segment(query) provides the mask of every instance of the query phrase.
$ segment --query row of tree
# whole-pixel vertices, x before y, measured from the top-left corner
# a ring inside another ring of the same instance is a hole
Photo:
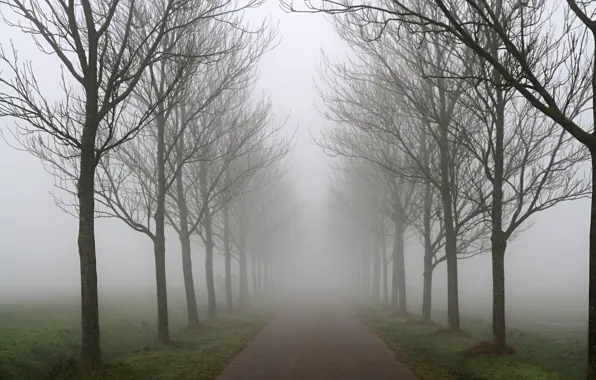
[[[310,10],[331,13],[338,33],[351,48],[350,57],[338,63],[325,57],[321,66],[319,91],[325,104],[323,114],[330,123],[319,143],[331,156],[341,156],[335,171],[334,204],[352,220],[345,227],[348,234],[364,244],[351,251],[354,279],[377,298],[383,298],[402,311],[406,311],[406,270],[404,262],[405,240],[416,235],[424,248],[423,318],[431,318],[432,273],[444,260],[447,268],[448,323],[451,330],[460,330],[458,287],[458,260],[490,251],[492,263],[494,351],[511,352],[506,341],[505,306],[505,255],[508,243],[527,227],[536,214],[565,201],[591,196],[594,184],[584,177],[595,136],[579,126],[593,127],[593,118],[588,114],[593,102],[594,52],[587,49],[588,34],[595,29],[579,2],[567,1],[570,10],[556,27],[547,22],[548,2],[539,1],[434,1],[323,2],[323,8]],[[591,268],[590,303],[590,379],[595,378],[594,337],[596,311]],[[386,253],[387,236],[393,239],[393,253]],[[391,286],[386,278],[391,263]],[[591,263],[595,244],[591,241]]]
[[[5,22],[25,35],[32,36],[41,52],[56,60],[62,69],[59,82],[47,89],[37,80],[34,62],[19,60],[15,47],[1,50],[2,75],[0,79],[0,117],[15,123],[11,140],[41,160],[47,170],[55,176],[60,193],[54,195],[59,206],[79,219],[78,243],[81,273],[82,358],[85,365],[97,365],[101,360],[95,237],[95,217],[117,218],[153,242],[157,296],[158,340],[166,345],[170,340],[166,278],[166,228],[173,228],[180,239],[189,326],[199,323],[192,268],[193,235],[199,237],[204,250],[209,317],[217,314],[214,263],[216,253],[225,257],[225,295],[227,310],[233,310],[232,265],[237,259],[239,266],[238,307],[244,306],[248,298],[249,251],[252,258],[256,292],[272,281],[275,245],[267,246],[264,238],[292,213],[291,188],[284,178],[284,160],[293,139],[279,134],[286,120],[276,120],[268,97],[254,97],[258,60],[276,44],[276,28],[266,20],[258,24],[246,22],[244,13],[261,4],[260,0],[237,3],[233,1],[165,0],[137,1],[133,0],[57,1],[0,1]],[[58,85],[63,95],[55,100]]]

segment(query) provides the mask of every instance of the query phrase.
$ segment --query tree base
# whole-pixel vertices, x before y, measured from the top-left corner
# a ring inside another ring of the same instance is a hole
[[[498,345],[493,342],[482,341],[478,343],[478,344],[471,348],[462,352],[462,353],[467,356],[492,355],[504,356],[508,356],[516,354],[516,350],[512,347],[508,345],[502,346]]]

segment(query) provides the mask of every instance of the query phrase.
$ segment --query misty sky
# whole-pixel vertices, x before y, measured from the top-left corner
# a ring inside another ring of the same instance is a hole
[[[0,241],[0,296],[64,289],[78,289],[77,221],[54,205],[52,196],[48,192],[53,186],[53,178],[45,172],[39,161],[26,153],[16,151],[0,142],[0,176],[2,183],[0,203],[2,230]],[[308,203],[307,212],[312,229],[324,230],[321,218],[329,175],[328,160],[319,148],[310,143],[310,131],[317,136],[325,123],[314,106],[317,95],[313,86],[316,65],[320,62],[321,48],[332,57],[341,57],[347,50],[324,17],[316,15],[285,14],[273,0],[252,14],[269,15],[279,21],[281,44],[264,57],[260,65],[261,74],[257,90],[270,94],[278,117],[291,113],[287,126],[288,134],[299,125],[296,146],[291,155],[292,175],[301,199]],[[587,281],[589,202],[585,200],[559,206],[553,210],[540,214],[533,227],[510,245],[506,259],[508,297],[526,297],[532,294],[552,295],[554,303],[560,294],[568,298],[587,297]],[[154,288],[152,244],[148,239],[117,220],[100,220],[97,226],[98,261],[100,288],[145,287]],[[460,262],[460,287],[462,303],[490,295],[490,257],[486,256]],[[168,281],[172,287],[182,285],[179,245],[176,235],[170,231],[167,236]],[[407,256],[408,280],[413,290],[421,289],[422,269],[418,245],[413,239]],[[316,260],[325,261],[322,247],[312,247],[317,240],[314,236],[305,236],[306,243],[298,261]],[[202,256],[195,245],[194,265],[197,282],[204,283]],[[435,273],[434,288],[438,295],[445,286],[445,266],[440,266]],[[35,55],[35,49],[30,40],[22,38],[16,40],[19,50]],[[46,74],[47,60],[40,66],[38,61],[33,65]],[[42,78],[47,85],[57,78],[54,74]],[[5,36],[6,26],[1,26],[0,35]],[[326,269],[332,261],[327,260]]]

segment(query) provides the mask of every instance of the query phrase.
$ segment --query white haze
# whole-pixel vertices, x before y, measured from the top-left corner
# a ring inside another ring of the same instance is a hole
[[[286,127],[289,134],[299,125],[296,144],[290,156],[291,170],[289,174],[296,185],[299,198],[305,205],[297,222],[293,237],[282,254],[286,257],[284,277],[286,286],[293,289],[319,289],[345,286],[346,260],[342,260],[341,246],[329,232],[329,211],[326,201],[330,175],[329,159],[310,140],[310,134],[317,136],[325,123],[314,106],[318,99],[312,82],[322,49],[332,57],[340,57],[347,52],[345,46],[336,35],[331,25],[322,16],[287,14],[280,10],[276,2],[270,2],[254,13],[256,18],[267,14],[279,21],[281,44],[262,59],[258,90],[270,94],[277,114],[281,117],[289,113],[290,117]],[[44,297],[48,295],[78,294],[79,270],[77,247],[77,220],[54,205],[50,194],[54,181],[37,159],[0,143],[0,176],[2,180],[0,208],[3,212],[0,239],[0,300]],[[506,258],[507,301],[510,305],[539,310],[549,305],[584,313],[587,306],[587,285],[589,202],[584,200],[565,204],[538,215],[532,227],[509,245]],[[98,271],[101,291],[152,291],[155,285],[152,241],[117,220],[97,220]],[[484,255],[460,262],[460,297],[463,313],[471,309],[489,307],[491,300],[490,256]],[[417,309],[422,287],[421,245],[412,237],[407,247],[406,265],[409,303]],[[167,230],[167,264],[168,286],[173,293],[181,290],[183,284],[179,243],[175,232]],[[445,268],[443,263],[435,272],[433,283],[434,308],[444,308],[446,303]],[[202,248],[195,244],[193,250],[195,283],[202,287],[205,281]],[[22,56],[35,55],[35,48],[29,39],[19,38],[12,33]],[[35,63],[35,67],[44,69],[43,73],[57,72],[47,67],[53,61],[44,57],[44,64]],[[223,259],[216,260],[216,272],[223,275]],[[43,78],[46,84],[56,80],[56,76],[50,75]],[[0,35],[6,36],[6,26],[1,26]]]

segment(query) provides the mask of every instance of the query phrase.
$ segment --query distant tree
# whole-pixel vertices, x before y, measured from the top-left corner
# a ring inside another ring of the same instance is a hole
[[[251,104],[248,91],[238,91],[236,95],[235,105],[230,110],[222,112],[219,120],[214,124],[227,125],[229,132],[211,144],[204,146],[201,151],[202,158],[196,162],[189,165],[186,174],[191,185],[187,186],[189,196],[195,201],[190,203],[190,215],[197,215],[191,230],[200,236],[206,249],[206,260],[205,264],[210,316],[214,316],[217,311],[213,278],[214,274],[213,265],[215,242],[214,230],[217,217],[229,195],[258,171],[274,162],[287,152],[286,140],[276,141],[285,121],[278,123],[274,120],[270,101],[266,98]],[[260,159],[238,171],[229,170],[236,162],[244,160],[256,151]]]
[[[358,282],[364,292],[380,300],[381,250],[382,224],[386,214],[384,201],[385,191],[382,174],[376,166],[370,162],[364,160],[347,157],[341,157],[341,161],[334,167],[334,174],[335,182],[330,190],[333,197],[332,205],[346,217],[352,221],[351,227],[356,227],[357,233],[352,236],[354,240],[353,252],[355,269],[359,280]],[[396,294],[396,288],[392,288],[392,294]]]
[[[268,210],[273,204],[272,194],[266,190],[283,176],[286,171],[283,165],[283,158],[289,153],[294,135],[289,139],[281,139],[276,144],[253,150],[234,164],[234,171],[245,171],[249,168],[255,168],[236,190],[233,197],[227,199],[231,202],[232,226],[231,241],[238,252],[239,270],[239,293],[238,306],[242,308],[248,303],[249,295],[248,268],[249,251],[253,259],[258,255],[254,252],[259,246],[255,230],[261,223]]]
[[[421,80],[415,60],[401,57],[401,47],[381,40],[375,45],[362,43],[356,37],[358,32],[352,28],[350,22],[338,25],[344,38],[353,45],[357,57],[345,63],[337,63],[326,60],[321,71],[322,82],[327,86],[319,90],[327,109],[323,112],[327,120],[337,123],[338,128],[326,130],[323,138],[329,142],[324,146],[329,153],[361,158],[372,161],[404,183],[431,183],[440,196],[444,235],[445,261],[447,261],[450,326],[453,330],[459,330],[459,308],[457,278],[457,258],[471,256],[481,251],[481,245],[474,247],[476,238],[482,235],[484,229],[478,228],[480,212],[475,204],[462,197],[462,185],[471,186],[475,180],[462,170],[472,159],[452,140],[453,120],[457,111],[457,97],[464,91],[462,86],[434,83],[430,80]],[[436,152],[432,160],[422,160],[420,145],[423,138],[432,143]],[[394,268],[401,265],[394,262]]]
[[[232,47],[224,57],[208,68],[207,77],[198,77],[190,85],[194,90],[179,110],[179,117],[183,118],[182,123],[190,123],[191,127],[184,130],[174,143],[174,153],[169,158],[169,166],[176,169],[176,178],[167,194],[172,203],[166,213],[166,217],[177,232],[181,243],[186,294],[189,313],[189,325],[197,324],[196,304],[192,271],[191,248],[191,235],[200,231],[199,227],[205,222],[205,217],[212,218],[212,214],[206,205],[225,190],[220,188],[223,172],[209,177],[215,181],[206,184],[207,177],[203,178],[202,191],[195,191],[201,183],[198,173],[215,161],[219,163],[221,170],[225,169],[237,154],[241,154],[247,145],[246,140],[255,137],[262,129],[269,115],[269,111],[266,105],[252,111],[249,106],[251,94],[250,90],[256,78],[255,68],[261,56],[274,47],[276,32],[268,23],[264,22],[252,31],[241,27],[241,20],[235,16],[219,34],[223,39],[221,45]],[[213,280],[207,275],[210,315],[215,312]],[[185,165],[184,157],[189,147],[195,147],[194,158]],[[217,95],[205,108],[204,98],[210,93]],[[242,132],[242,122],[247,123],[246,132]],[[230,31],[228,25],[238,25]],[[227,184],[231,186],[234,182],[230,179]],[[209,246],[214,243],[203,242]],[[212,82],[212,87],[205,85]]]

